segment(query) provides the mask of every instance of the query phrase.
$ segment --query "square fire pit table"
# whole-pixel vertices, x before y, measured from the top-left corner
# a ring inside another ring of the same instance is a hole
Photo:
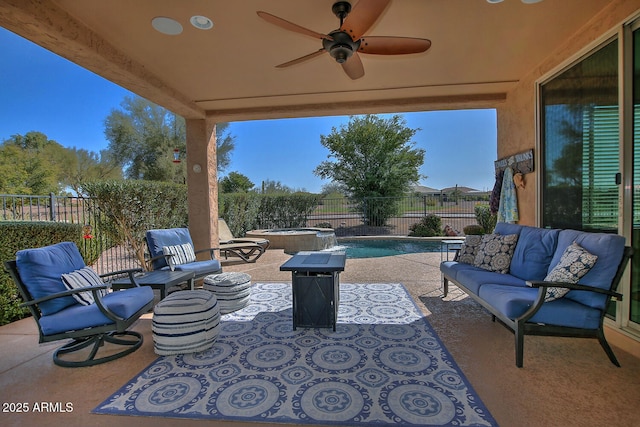
[[[339,300],[339,273],[345,269],[346,255],[344,251],[328,252],[315,252],[303,251],[296,254],[281,266],[280,271],[292,271],[293,317],[293,330],[299,327],[331,327],[335,332]]]
[[[189,286],[192,291],[194,288],[194,277],[195,275],[193,271],[181,271],[157,270],[155,271],[145,272],[135,278],[139,285],[144,286],[149,286],[160,291],[160,300],[164,299],[167,293],[168,289],[181,283],[185,282],[189,282]],[[111,284],[113,290],[118,290],[135,286],[131,282],[128,277],[114,280]]]

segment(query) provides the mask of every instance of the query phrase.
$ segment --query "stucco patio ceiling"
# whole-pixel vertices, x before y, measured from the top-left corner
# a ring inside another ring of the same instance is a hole
[[[362,79],[351,80],[327,54],[288,68],[276,69],[276,65],[315,51],[321,47],[321,40],[284,30],[261,19],[255,11],[265,11],[320,33],[327,33],[339,27],[339,21],[331,11],[334,0],[107,0],[0,0],[0,25],[134,92],[189,118],[216,116],[224,121],[284,117],[449,108],[491,107],[504,100],[508,91],[607,4],[608,0],[546,0],[532,5],[513,0],[491,5],[485,0],[394,0],[367,34],[426,38],[432,40],[432,47],[425,53],[399,56],[361,55],[366,74]],[[153,17],[173,18],[183,26],[182,34],[171,36],[156,31],[151,24]],[[190,17],[203,14],[215,23],[211,30],[199,30],[190,24]]]

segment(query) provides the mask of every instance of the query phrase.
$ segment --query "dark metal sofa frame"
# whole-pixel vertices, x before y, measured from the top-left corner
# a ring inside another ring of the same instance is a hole
[[[461,283],[443,275],[444,297],[448,292],[448,281],[453,283],[489,311],[492,315],[492,321],[498,319],[501,323],[514,332],[515,340],[516,367],[523,367],[524,339],[526,335],[591,338],[596,338],[613,364],[620,367],[619,363],[604,334],[604,319],[612,298],[620,302],[624,296],[616,291],[630,259],[633,255],[633,248],[626,245],[623,255],[609,289],[605,289],[582,285],[556,282],[532,281],[527,281],[528,286],[539,289],[535,302],[520,318],[510,319],[472,292]],[[579,328],[542,324],[527,322],[543,307],[547,287],[560,287],[572,290],[579,290],[595,292],[609,296],[601,313],[598,327],[594,329]]]

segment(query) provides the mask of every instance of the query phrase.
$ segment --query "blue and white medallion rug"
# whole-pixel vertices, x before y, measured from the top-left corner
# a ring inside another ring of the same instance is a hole
[[[198,353],[160,357],[95,409],[93,413],[255,422],[352,426],[405,425],[438,426],[493,426],[497,424],[411,298],[401,284],[341,284],[337,331],[327,328],[293,328],[291,285],[284,283],[254,284],[250,304],[242,310],[222,316],[220,334],[212,349]]]

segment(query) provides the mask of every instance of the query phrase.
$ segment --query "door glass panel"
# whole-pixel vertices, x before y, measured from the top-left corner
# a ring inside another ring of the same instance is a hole
[[[633,66],[634,70],[633,75],[633,97],[634,113],[633,130],[634,150],[633,165],[634,163],[633,180],[633,223],[632,242],[634,249],[636,255],[632,258],[631,265],[631,292],[629,296],[630,304],[630,312],[629,321],[636,323],[640,323],[640,255],[640,213],[640,29],[633,32]]]
[[[616,175],[619,171],[619,118],[618,95],[618,41],[614,40],[541,86],[542,186],[542,226],[553,228],[571,228],[580,230],[612,232],[618,232],[618,215],[619,188],[616,182]]]

